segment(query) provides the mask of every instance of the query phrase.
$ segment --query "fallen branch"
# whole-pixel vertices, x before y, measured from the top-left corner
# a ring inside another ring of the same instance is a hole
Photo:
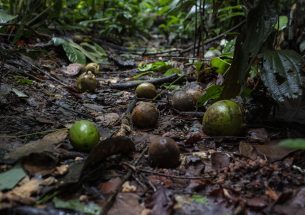
[[[146,82],[151,83],[155,85],[159,85],[164,83],[171,82],[178,78],[178,75],[176,74],[175,74],[168,76],[164,77],[147,80],[141,80],[133,81],[122,83],[118,83],[110,85],[110,87],[114,89],[118,89],[120,90],[133,88],[137,86],[142,83]]]

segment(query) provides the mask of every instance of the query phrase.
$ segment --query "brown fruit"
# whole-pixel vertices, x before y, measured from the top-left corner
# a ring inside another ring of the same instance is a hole
[[[176,91],[173,95],[171,99],[172,106],[176,109],[182,111],[189,111],[194,110],[195,106],[195,104],[193,100],[193,97],[189,94],[184,91],[180,90],[182,91]]]
[[[158,110],[153,103],[149,102],[141,102],[133,109],[131,117],[133,123],[136,127],[143,128],[152,128],[156,126],[158,121],[159,116],[159,112]]]
[[[240,134],[242,130],[243,122],[243,114],[242,107],[237,103],[233,101],[227,100],[222,100],[216,102],[209,106],[204,115],[203,120],[203,128],[205,132],[209,135],[220,136],[232,136]]]
[[[167,137],[154,136],[150,138],[150,142],[149,146],[148,153],[149,158],[151,161],[152,166],[156,166],[162,168],[173,168],[177,167],[180,163],[180,153],[179,148],[176,142],[171,138]]]
[[[85,71],[90,71],[95,74],[98,74],[99,72],[99,65],[96,63],[90,63],[88,64],[87,64],[85,68],[87,70]]]
[[[156,88],[153,84],[149,83],[145,83],[147,82],[143,83],[140,83],[142,84],[138,85],[135,91],[138,98],[146,98],[150,99],[154,98],[157,94]]]
[[[200,88],[196,89],[198,88],[192,89],[193,88],[189,89],[186,91],[187,94],[191,96],[193,100],[193,103],[195,106],[198,100],[202,95],[203,94],[203,90],[199,89]]]
[[[91,72],[89,71],[85,73],[81,74],[77,80],[77,87],[80,92],[84,92],[86,91],[90,92],[94,92],[97,86],[97,81],[95,75]]]

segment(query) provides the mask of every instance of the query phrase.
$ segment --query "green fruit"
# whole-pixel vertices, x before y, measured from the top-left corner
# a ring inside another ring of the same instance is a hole
[[[97,128],[94,123],[91,122],[86,120],[79,120],[81,121],[76,121],[72,126],[69,131],[69,138],[72,145],[72,146],[78,150],[83,151],[88,151],[90,150],[99,142],[100,136],[99,132]]]
[[[232,136],[240,134],[242,130],[243,122],[243,112],[241,107],[238,103],[228,100],[223,100],[216,102],[209,107],[206,111],[203,118],[203,128],[206,134],[214,136]]]
[[[156,89],[154,85],[150,83],[140,83],[142,84],[138,85],[135,91],[138,98],[146,98],[150,99],[154,98],[157,94],[157,93]]]

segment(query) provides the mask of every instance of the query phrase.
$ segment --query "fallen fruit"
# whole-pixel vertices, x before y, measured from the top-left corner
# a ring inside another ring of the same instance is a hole
[[[150,138],[150,142],[148,150],[148,154],[149,158],[151,161],[152,166],[156,166],[162,168],[173,168],[177,167],[180,163],[180,153],[179,148],[176,142],[171,138],[167,137],[154,136]]]
[[[70,76],[75,76],[82,73],[86,71],[85,66],[82,64],[76,63],[72,63],[74,64],[69,64],[63,72],[67,75]]]
[[[142,84],[138,85],[135,91],[136,92],[136,96],[139,98],[146,98],[150,99],[154,98],[157,94],[156,88],[153,84],[149,83],[145,83],[147,82],[143,83],[140,83]]]
[[[99,65],[96,63],[90,63],[88,64],[87,64],[85,68],[87,70],[85,71],[90,71],[95,74],[98,74],[99,72]]]
[[[90,71],[89,71],[80,75],[77,80],[77,87],[80,92],[84,92],[86,91],[90,92],[94,92],[97,86],[97,81],[95,75]]]
[[[86,120],[79,120],[81,121],[76,121],[69,130],[69,138],[72,145],[72,146],[78,150],[83,151],[88,151],[90,150],[99,142],[100,136],[99,132],[97,128],[94,123]]]
[[[240,134],[242,130],[243,122],[243,112],[241,106],[237,103],[233,101],[227,100],[223,100],[216,102],[210,106],[209,106],[204,115],[203,120],[203,128],[206,134],[216,136],[232,136]]]
[[[193,100],[193,104],[196,105],[198,100],[202,95],[203,94],[203,90],[199,88],[191,89],[193,88],[189,89],[186,91],[187,94],[191,96]]]
[[[181,111],[190,111],[194,109],[195,107],[194,100],[193,102],[193,97],[189,94],[184,91],[180,90],[182,91],[176,91],[173,95],[171,99],[171,103],[174,108]]]
[[[158,110],[153,103],[149,102],[140,102],[133,110],[131,115],[132,121],[134,125],[140,128],[151,128],[156,126],[158,121],[159,116],[159,112]]]

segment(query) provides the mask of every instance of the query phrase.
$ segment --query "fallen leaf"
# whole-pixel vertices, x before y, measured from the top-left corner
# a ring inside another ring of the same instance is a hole
[[[5,156],[5,159],[16,161],[33,153],[37,153],[37,154],[45,152],[54,153],[55,153],[57,145],[65,140],[68,134],[67,129],[62,129],[55,132],[49,134],[45,136],[41,139],[34,141],[32,141],[12,151]]]
[[[8,190],[11,189],[16,186],[17,183],[26,176],[26,174],[22,167],[18,164],[19,165],[16,165],[12,168],[9,170],[5,172],[0,173],[0,191],[4,190]]]
[[[121,177],[114,177],[116,178],[111,178],[109,181],[102,183],[98,186],[102,193],[105,194],[111,194],[115,192],[118,188],[119,186],[122,182],[123,181],[119,178]]]
[[[255,145],[256,151],[257,151],[259,155],[261,155],[265,157],[270,161],[272,162],[284,159],[287,156],[295,150],[291,149],[286,149],[281,147],[277,145],[277,141],[275,141],[267,144],[261,145]]]
[[[54,207],[56,208],[60,208],[71,209],[77,211],[82,212],[87,215],[100,215],[102,211],[101,207],[96,204],[92,202],[90,202],[87,204],[83,203],[76,199],[70,200],[63,200],[56,197],[53,199]]]
[[[218,171],[228,166],[229,166],[230,162],[230,157],[226,154],[222,152],[216,152],[211,155],[211,163],[213,168]]]
[[[106,113],[106,114],[96,117],[97,122],[106,127],[110,126],[114,126],[115,124],[116,123],[117,123],[120,118],[120,116],[116,113]]]
[[[18,184],[20,185],[16,187],[12,190],[8,192],[3,195],[3,198],[7,200],[12,201],[18,202],[24,204],[32,204],[35,202],[35,198],[32,197],[32,195],[38,193],[39,189],[40,189],[39,185],[41,184],[42,180],[36,179],[31,179],[31,180],[27,177],[26,177]]]
[[[244,142],[240,142],[239,145],[239,153],[244,156],[253,160],[255,160],[257,158],[257,154],[255,149],[254,146],[248,143]]]
[[[258,142],[262,143],[269,142],[270,138],[269,139],[269,135],[265,128],[256,128],[254,129],[250,129],[248,132],[249,137],[249,141],[254,142]]]
[[[135,185],[131,185],[129,181],[126,181],[122,186],[122,192],[136,192],[137,188]]]
[[[161,187],[153,194],[152,199],[152,200],[149,205],[149,208],[151,208],[151,215],[166,215],[170,214],[171,208],[173,204],[173,202],[171,198],[172,197],[172,193],[170,190],[163,188],[165,187]]]
[[[54,169],[58,161],[56,157],[49,155],[51,154],[42,153],[36,154],[38,153],[33,153],[28,156],[24,157],[22,160],[22,164],[25,170],[31,175],[33,175],[39,173],[42,175],[50,174]]]
[[[143,205],[141,204],[140,203],[140,198],[137,194],[133,193],[118,193],[118,194],[114,203],[114,204],[107,214],[110,215],[122,215],[120,214],[129,215],[140,215],[144,210],[145,209]]]
[[[216,201],[212,198],[204,196],[197,194],[195,194],[191,196],[187,195],[176,195],[174,196],[175,200],[174,210],[175,210],[174,214],[196,214],[213,215],[217,215],[232,214],[232,208],[228,207],[223,201],[218,202]]]

